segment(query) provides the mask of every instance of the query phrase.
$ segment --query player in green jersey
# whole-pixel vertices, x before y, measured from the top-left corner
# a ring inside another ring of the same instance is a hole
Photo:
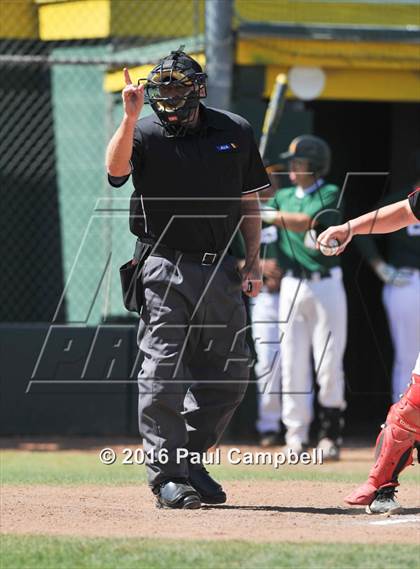
[[[280,296],[280,315],[282,363],[283,421],[287,429],[286,444],[296,452],[302,452],[308,445],[309,429],[313,416],[313,394],[312,361],[314,362],[316,380],[319,387],[320,428],[318,445],[323,451],[325,459],[338,459],[345,406],[344,387],[343,356],[346,344],[347,316],[346,298],[342,281],[342,273],[338,257],[325,257],[316,247],[317,233],[340,220],[340,189],[336,186],[323,180],[329,169],[331,157],[328,145],[319,137],[304,135],[292,141],[288,152],[281,156],[289,162],[289,176],[294,186],[279,190],[268,204],[272,210],[263,209],[262,216],[264,221],[273,223],[279,227],[279,264],[284,272]]]

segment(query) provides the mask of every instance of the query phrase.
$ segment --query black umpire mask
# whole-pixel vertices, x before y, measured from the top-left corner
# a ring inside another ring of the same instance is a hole
[[[197,119],[200,99],[206,97],[206,75],[198,63],[182,51],[183,45],[179,50],[171,52],[171,54],[161,60],[159,64],[151,71],[147,78],[145,87],[146,95],[146,100],[152,107],[169,137],[175,137],[183,136],[194,126]]]

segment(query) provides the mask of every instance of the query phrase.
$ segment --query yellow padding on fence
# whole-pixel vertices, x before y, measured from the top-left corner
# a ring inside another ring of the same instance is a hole
[[[74,0],[70,1],[54,0],[35,0],[39,5],[40,31],[41,38],[45,40],[56,40],[138,36],[144,38],[158,38],[181,37],[196,34],[204,29],[204,4],[203,0],[194,1],[190,0]]]
[[[111,24],[111,7],[110,0],[92,0],[45,3],[38,0],[39,6],[39,22],[40,38],[43,40],[64,40],[77,39],[104,38],[110,36]]]
[[[420,71],[420,45],[415,43],[386,42],[344,41],[293,39],[288,39],[262,37],[258,38],[240,39],[237,46],[236,63],[244,65],[267,64],[281,65],[287,67],[296,65],[348,68],[396,69],[394,70],[409,69]]]
[[[399,26],[419,24],[419,13],[418,3],[385,0],[381,2],[363,1],[293,0],[236,0],[235,9],[239,17],[247,20],[263,22],[304,23],[343,24],[360,24],[384,26]]]

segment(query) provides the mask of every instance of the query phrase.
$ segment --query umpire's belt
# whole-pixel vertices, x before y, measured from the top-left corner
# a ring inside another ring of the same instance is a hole
[[[332,277],[332,273],[328,270],[324,272],[318,271],[311,272],[304,269],[294,269],[288,270],[285,274],[285,276],[290,276],[299,279],[304,279],[312,281],[318,281],[322,279]]]
[[[150,255],[166,258],[175,262],[182,256],[182,260],[194,262],[202,265],[209,266],[213,265],[220,259],[224,252],[225,251],[207,252],[184,252],[170,248],[165,245],[161,244],[156,245],[151,239],[143,239],[138,240],[137,244],[145,243],[154,247]]]

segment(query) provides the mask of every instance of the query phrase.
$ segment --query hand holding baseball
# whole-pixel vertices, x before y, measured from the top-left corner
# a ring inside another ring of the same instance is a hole
[[[143,107],[144,103],[144,85],[137,86],[132,84],[129,72],[127,68],[124,68],[124,76],[125,86],[122,92],[125,116],[136,121]]]
[[[338,226],[333,226],[321,233],[318,237],[316,247],[326,256],[338,255],[342,253],[352,238],[352,232],[350,224],[343,224]]]
[[[331,256],[336,255],[340,244],[338,240],[334,238],[330,238],[327,243],[321,243],[319,247],[319,248],[321,252],[324,256]]]

